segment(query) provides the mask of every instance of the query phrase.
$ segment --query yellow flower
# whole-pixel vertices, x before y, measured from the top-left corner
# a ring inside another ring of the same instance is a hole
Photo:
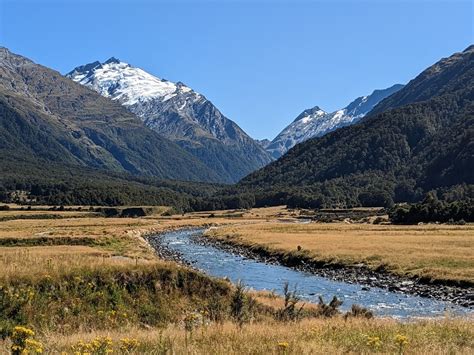
[[[401,347],[407,345],[408,345],[409,341],[407,336],[401,334],[397,334],[394,339],[395,339],[395,342]]]
[[[13,331],[13,337],[17,336],[30,337],[34,336],[35,335],[34,331],[28,328],[21,326],[16,326]]]
[[[377,348],[381,346],[382,344],[382,343],[379,337],[375,336],[367,336],[367,343],[365,343],[369,346]]]
[[[13,331],[12,336],[12,343],[11,348],[12,352],[17,353],[25,354],[36,353],[43,353],[43,345],[39,342],[31,338],[35,335],[34,330],[21,326],[16,326]]]
[[[278,342],[278,344],[277,344],[280,349],[285,349],[289,347],[289,343],[287,342]]]
[[[121,342],[120,347],[121,350],[126,351],[131,351],[137,349],[139,346],[140,345],[137,339],[131,338],[123,338],[119,341]]]

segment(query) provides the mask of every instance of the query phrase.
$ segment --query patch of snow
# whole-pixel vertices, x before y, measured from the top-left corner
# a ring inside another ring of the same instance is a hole
[[[307,116],[303,118],[302,117],[301,121],[304,125],[305,124],[312,120],[312,117],[311,116]]]
[[[108,61],[93,69],[93,73],[72,73],[71,79],[93,89],[102,95],[118,101],[125,106],[131,106],[140,102],[144,102],[158,98],[163,101],[169,100],[177,95],[178,85],[174,83],[154,76],[138,68],[133,67],[126,63],[113,60],[115,61]],[[180,85],[179,90],[184,93],[188,93],[192,90],[184,85]]]
[[[313,111],[319,107],[314,107],[313,109],[304,111],[300,116],[307,111],[312,113],[306,115],[300,119],[298,118],[288,126],[268,145],[266,149],[274,158],[278,158],[295,145],[309,139],[321,136],[338,128],[356,123],[361,119],[381,100],[392,93],[395,86],[384,90],[376,90],[371,95],[360,97],[355,100],[344,108],[331,113],[327,113],[321,110]]]
[[[334,113],[332,119],[335,120],[339,120],[344,116],[345,112],[345,110],[343,109],[341,110],[339,110]]]

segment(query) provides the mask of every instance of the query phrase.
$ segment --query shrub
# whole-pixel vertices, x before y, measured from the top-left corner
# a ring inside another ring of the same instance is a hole
[[[16,355],[34,353],[43,353],[43,345],[39,342],[33,338],[35,334],[33,330],[22,326],[16,326],[13,330],[11,337],[12,342],[11,349],[12,355]]]
[[[333,298],[328,304],[325,303],[321,296],[319,296],[319,312],[320,316],[326,317],[329,318],[339,314],[339,310],[338,309],[342,304],[344,302],[340,301],[335,295]]]
[[[247,301],[247,297],[245,287],[243,283],[239,281],[236,286],[234,293],[231,300],[231,315],[237,324],[241,327],[248,319],[248,313],[246,305]]]
[[[361,317],[369,319],[373,318],[373,312],[368,309],[355,304],[353,304],[350,311],[346,312],[344,316],[345,319],[352,317],[354,318],[359,317]]]
[[[289,291],[289,283],[285,282],[283,290],[284,298],[284,307],[276,313],[277,319],[282,321],[295,320],[299,318],[303,309],[304,303],[298,310],[297,305],[300,299],[296,292],[296,286],[294,291]]]

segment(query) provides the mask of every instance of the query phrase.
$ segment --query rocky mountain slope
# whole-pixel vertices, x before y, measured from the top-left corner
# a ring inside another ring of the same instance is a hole
[[[375,107],[374,106],[387,97],[401,89],[404,85],[396,84],[389,88],[381,90],[376,90],[371,94],[367,96],[359,97],[344,108],[330,113],[326,112],[317,106],[304,111],[271,142],[266,149],[276,160],[294,146],[311,138],[318,137],[342,127],[356,123]]]
[[[49,162],[58,165],[90,168],[163,178],[186,180],[217,181],[219,177],[210,169],[197,159],[177,145],[148,128],[134,115],[120,105],[64,77],[60,73],[35,63],[2,47],[0,53],[0,162],[8,162],[8,167],[27,173],[29,164],[39,165],[47,174]]]
[[[248,176],[239,183],[239,189],[258,193],[266,203],[288,203],[304,205],[333,205],[388,204],[392,201],[418,201],[423,194],[433,189],[456,198],[467,193],[472,193],[474,181],[474,95],[474,45],[464,51],[442,60],[425,70],[402,89],[381,103],[363,120],[357,124],[340,129],[297,145],[279,160]]]
[[[143,120],[145,125],[175,142],[199,159],[216,173],[223,182],[234,182],[251,172],[263,166],[271,161],[269,154],[255,141],[251,138],[236,124],[227,118],[208,100],[202,95],[180,82],[175,83],[170,81],[158,78],[138,68],[132,66],[115,58],[111,58],[104,63],[96,62],[75,68],[66,76],[81,84],[93,89],[102,95],[120,103]]]

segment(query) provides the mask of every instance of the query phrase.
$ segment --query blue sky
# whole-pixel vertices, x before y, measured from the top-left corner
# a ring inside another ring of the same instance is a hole
[[[48,1],[0,0],[0,44],[39,63],[64,73],[78,65],[115,56],[160,77],[185,83],[206,96],[225,114],[255,138],[272,138],[304,109],[317,105],[328,111],[343,107],[355,98],[370,93],[373,89],[387,87],[395,83],[405,83],[431,64],[473,43],[473,1],[442,1],[347,1],[250,0],[192,1],[137,1],[78,0]]]

